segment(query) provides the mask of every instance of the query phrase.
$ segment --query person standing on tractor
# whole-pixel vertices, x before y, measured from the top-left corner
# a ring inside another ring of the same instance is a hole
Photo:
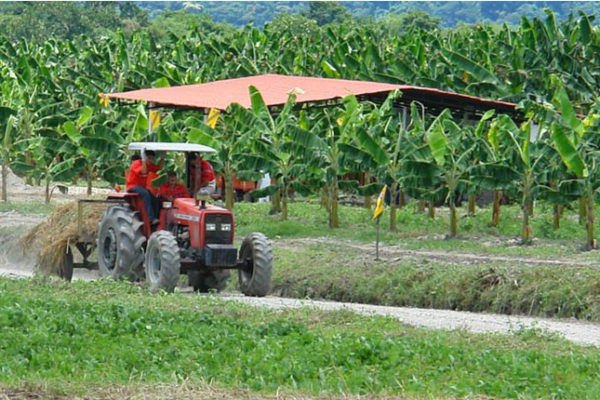
[[[187,188],[183,185],[178,182],[176,174],[172,169],[167,172],[167,182],[161,185],[158,189],[157,197],[161,200],[172,201],[177,198],[190,198]]]
[[[190,181],[192,192],[195,194],[201,191],[205,194],[211,194],[215,192],[216,188],[216,179],[212,165],[208,161],[204,160],[200,154],[196,153],[191,153],[190,160]]]
[[[158,200],[147,188],[147,177],[149,172],[158,172],[162,167],[164,163],[164,154],[158,164],[154,164],[155,155],[154,151],[148,150],[146,151],[142,150],[142,155],[141,159],[134,159],[130,167],[126,180],[126,191],[139,194],[142,197],[146,210],[149,219],[153,225],[159,223],[159,218],[158,220],[160,204]]]

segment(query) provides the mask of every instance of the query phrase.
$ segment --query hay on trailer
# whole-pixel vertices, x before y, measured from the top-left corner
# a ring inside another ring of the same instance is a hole
[[[104,203],[83,203],[81,225],[80,232],[78,226],[78,202],[74,201],[59,207],[54,210],[45,221],[30,229],[21,239],[21,244],[24,250],[40,247],[40,251],[35,269],[45,274],[63,276],[67,247],[71,246],[71,252],[76,242],[81,240],[90,241],[97,241],[98,226],[104,211],[108,205]]]

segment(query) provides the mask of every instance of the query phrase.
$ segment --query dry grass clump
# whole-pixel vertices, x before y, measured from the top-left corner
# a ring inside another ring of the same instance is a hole
[[[55,209],[46,220],[29,230],[20,240],[24,251],[38,247],[40,248],[36,269],[42,273],[63,276],[65,260],[64,256],[69,245],[73,249],[74,245],[78,240],[97,241],[98,227],[103,212],[107,207],[107,203],[82,203],[81,232],[78,228],[78,201],[73,201]]]

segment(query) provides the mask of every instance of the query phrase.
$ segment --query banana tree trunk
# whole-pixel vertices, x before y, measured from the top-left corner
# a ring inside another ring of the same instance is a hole
[[[476,196],[473,194],[469,194],[468,197],[468,215],[470,216],[474,216],[476,211]]]
[[[91,196],[92,194],[92,180],[88,175],[87,182],[87,196]]]
[[[330,227],[333,228],[338,228],[340,225],[339,219],[338,200],[338,192],[337,188],[334,188],[334,189],[331,200],[331,223]]]
[[[456,206],[454,200],[455,199],[451,199],[450,204],[450,238],[455,238],[457,235],[457,217]]]
[[[522,222],[522,244],[531,244],[531,227],[529,221],[532,214],[533,206],[533,199],[531,195],[531,190],[533,179],[533,172],[529,169],[523,176],[521,184],[522,184],[522,191],[523,193],[521,203],[521,207],[523,215]]]
[[[397,206],[395,201],[397,190],[397,184],[393,184],[390,188],[389,190],[390,198],[390,226],[389,230],[396,233],[397,229],[396,217],[397,213]]]
[[[288,191],[289,189],[287,185],[284,185],[283,188],[281,196],[281,220],[285,222],[288,218]]]
[[[596,241],[594,237],[594,197],[593,193],[587,195],[586,202],[586,248],[589,250],[596,248]]]
[[[1,192],[1,197],[2,201],[7,202],[7,190],[8,170],[8,163],[4,162],[2,166],[2,180],[1,187],[2,185]]]
[[[428,214],[429,218],[434,219],[435,217],[435,207],[433,202],[431,201],[429,201],[428,204]]]
[[[493,204],[492,217],[491,226],[497,226],[499,222],[500,208],[500,203],[502,196],[502,191],[494,191]]]
[[[330,207],[329,210],[330,210],[329,227],[332,228],[338,228],[340,223],[339,222],[338,197],[338,185],[337,178],[335,178],[329,190],[329,198],[328,202]]]
[[[426,200],[420,199],[418,201],[418,212],[421,213],[425,213],[426,204],[425,201]]]
[[[522,243],[525,244],[529,244],[531,240],[531,228],[529,224],[529,204],[525,204],[523,205],[522,206]]]
[[[559,229],[560,227],[560,221],[561,213],[561,209],[559,204],[554,204],[553,207],[553,226],[555,230]]]

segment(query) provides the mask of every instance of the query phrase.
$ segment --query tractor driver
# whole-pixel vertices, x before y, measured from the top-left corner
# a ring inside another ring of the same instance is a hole
[[[155,154],[153,150],[142,150],[142,155],[141,159],[134,159],[130,167],[126,180],[126,191],[139,194],[142,198],[147,212],[148,217],[152,225],[156,225],[159,221],[158,217],[159,213],[160,204],[158,200],[146,187],[147,181],[147,176],[149,172],[158,172],[164,163],[164,153],[158,164],[154,164]]]
[[[186,187],[178,182],[177,176],[174,170],[169,170],[167,173],[167,182],[159,187],[157,195],[159,199],[167,201],[172,201],[177,198],[188,198],[190,197]]]
[[[212,165],[207,161],[203,159],[201,154],[196,153],[192,153],[190,157],[190,168],[189,172],[191,178],[190,182],[191,186],[191,191],[201,192],[203,194],[211,194],[215,192],[216,188],[216,181],[214,171]]]

